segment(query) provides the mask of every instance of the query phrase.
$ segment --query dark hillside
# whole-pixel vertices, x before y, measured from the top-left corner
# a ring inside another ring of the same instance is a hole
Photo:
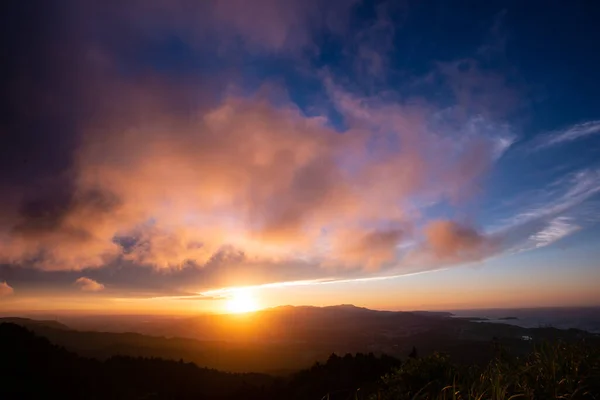
[[[259,374],[232,374],[204,368],[199,368],[195,364],[151,358],[113,357],[105,361],[83,358],[51,343],[46,339],[37,336],[23,327],[3,322],[0,327],[0,376],[3,399],[38,399],[49,398],[72,399],[182,399],[264,399],[267,394],[265,390],[270,389],[275,379]]]
[[[508,350],[498,341],[486,343],[492,360],[487,363],[457,363],[454,357],[439,353],[423,356],[416,347],[401,360],[384,355],[362,354],[339,356],[331,354],[326,362],[315,364],[286,378],[276,378],[263,374],[222,372],[182,361],[143,357],[115,356],[102,360],[82,357],[50,342],[21,326],[9,323],[0,323],[0,383],[2,398],[13,399],[191,399],[226,400],[243,399],[286,400],[321,399],[424,400],[519,399],[532,400],[565,399],[600,400],[600,343],[598,338],[590,337],[576,341],[535,344],[530,353],[516,354]],[[462,350],[470,355],[466,346]]]

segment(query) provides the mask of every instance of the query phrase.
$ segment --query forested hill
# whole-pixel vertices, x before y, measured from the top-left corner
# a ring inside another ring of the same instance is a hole
[[[359,354],[340,357],[332,354],[325,363],[318,363],[287,378],[277,378],[262,374],[227,373],[199,367],[192,363],[154,358],[115,356],[102,361],[82,357],[53,344],[23,327],[10,323],[0,323],[0,378],[1,398],[13,399],[210,399],[230,400],[237,399],[291,400],[296,399],[383,399],[394,400],[491,399],[520,398],[528,400],[565,399],[594,400],[600,398],[600,344],[597,338],[591,337],[572,343],[560,342],[542,345],[529,354],[519,357],[510,354],[497,342],[490,343],[495,355],[488,365],[455,364],[447,355],[437,354],[420,357],[416,349],[401,361],[393,357]]]
[[[376,383],[381,376],[400,364],[398,359],[385,356],[377,357],[372,354],[340,357],[332,355],[324,365],[318,364],[286,379],[251,373],[230,373],[199,367],[192,363],[154,358],[115,356],[103,361],[81,357],[49,342],[23,327],[9,323],[0,323],[0,376],[1,398],[13,399],[41,399],[49,398],[72,399],[232,399],[301,399],[320,398],[328,392],[351,393],[361,386]]]
[[[153,398],[210,399],[264,399],[262,388],[272,386],[274,379],[268,376],[259,374],[234,374],[198,367],[192,363],[188,363],[149,358],[136,358],[116,356],[103,361],[81,357],[58,346],[18,325],[2,322],[0,329],[0,371],[2,398],[13,399],[21,398],[34,399],[50,398],[71,399],[149,399]]]

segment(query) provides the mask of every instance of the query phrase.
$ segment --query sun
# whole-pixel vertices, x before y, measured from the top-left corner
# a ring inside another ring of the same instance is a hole
[[[232,291],[231,296],[227,302],[226,307],[227,311],[231,313],[245,313],[255,311],[259,309],[258,303],[256,299],[251,291],[247,289],[239,289]]]

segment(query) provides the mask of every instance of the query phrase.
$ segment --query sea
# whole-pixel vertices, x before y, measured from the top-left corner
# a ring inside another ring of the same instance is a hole
[[[581,307],[573,308],[566,307],[564,308],[534,308],[512,309],[484,309],[462,310],[449,311],[457,317],[486,318],[480,322],[511,324],[527,328],[548,327],[553,327],[561,329],[570,329],[572,328],[600,334],[600,307]]]

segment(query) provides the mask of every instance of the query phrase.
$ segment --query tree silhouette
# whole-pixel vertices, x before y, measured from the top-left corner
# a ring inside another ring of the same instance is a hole
[[[410,358],[414,359],[418,358],[418,355],[417,350],[415,346],[413,346],[411,351],[408,356]]]

